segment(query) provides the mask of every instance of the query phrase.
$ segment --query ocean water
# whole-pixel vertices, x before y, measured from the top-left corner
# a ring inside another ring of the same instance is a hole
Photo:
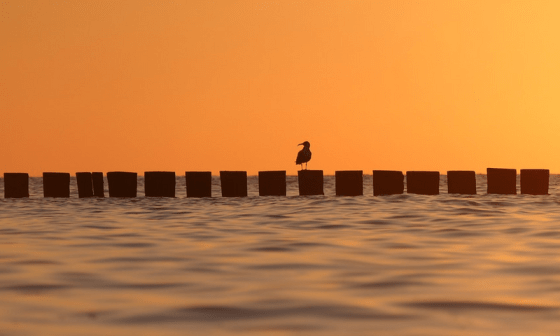
[[[218,178],[214,178],[214,199],[186,199],[184,177],[177,177],[177,199],[144,198],[142,181],[140,177],[138,199],[78,199],[73,179],[71,199],[43,199],[41,178],[31,178],[30,199],[0,199],[0,336],[9,335],[556,335],[560,328],[560,176],[551,176],[550,196],[507,195],[487,195],[485,176],[479,175],[477,196],[448,195],[445,176],[441,177],[439,196],[408,195],[373,197],[371,176],[364,177],[364,197],[334,197],[334,176],[325,177],[325,196],[297,197],[297,178],[288,176],[288,197],[259,197],[256,177],[249,177],[249,198],[221,198]]]

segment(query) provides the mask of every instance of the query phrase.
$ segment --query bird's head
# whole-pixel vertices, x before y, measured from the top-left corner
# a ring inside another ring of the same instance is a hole
[[[304,142],[297,145],[300,146],[298,145],[303,145],[305,147],[310,147],[310,143],[307,141]]]

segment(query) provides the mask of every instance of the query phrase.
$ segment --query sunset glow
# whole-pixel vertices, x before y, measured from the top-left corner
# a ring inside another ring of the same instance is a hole
[[[286,170],[292,176],[300,168],[294,163],[300,142],[309,141],[313,155],[308,167],[332,174],[335,170],[360,169],[369,174],[374,169],[417,170],[473,170],[484,174],[486,167],[545,168],[560,174],[560,26],[558,1],[355,1],[344,0],[296,1],[24,1],[1,1],[0,7],[0,172],[27,172],[38,177],[43,171],[131,171],[168,170],[180,173],[189,170],[246,170],[252,175],[261,170]]]

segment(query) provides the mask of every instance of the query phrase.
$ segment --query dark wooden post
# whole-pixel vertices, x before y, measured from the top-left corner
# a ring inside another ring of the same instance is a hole
[[[407,171],[406,175],[407,177],[407,193],[419,194],[428,195],[439,195],[439,175],[440,175],[438,171]]]
[[[187,197],[212,197],[212,177],[211,172],[185,172],[186,182],[186,189]]]
[[[76,175],[76,179],[78,188],[78,192],[79,198],[92,197],[93,197],[93,192],[92,173],[88,172],[77,172]]]
[[[401,171],[375,170],[373,170],[373,190],[374,196],[382,195],[403,194],[404,190],[404,175]]]
[[[487,194],[517,194],[516,185],[516,169],[496,168],[487,168]]]
[[[298,180],[299,194],[303,196],[318,195],[324,195],[323,186],[323,170],[299,170],[298,173]]]
[[[335,171],[335,188],[337,196],[359,196],[363,195],[363,170],[355,170],[353,171]]]
[[[222,192],[222,197],[247,197],[247,171],[220,171],[221,186]]]
[[[286,196],[286,171],[260,171],[258,177],[259,175],[259,196]]]
[[[43,185],[44,197],[63,197],[65,198],[70,196],[70,173],[48,172],[43,172]]]
[[[477,194],[476,185],[476,175],[474,171],[448,171],[447,175],[448,193],[465,194]]]
[[[109,188],[109,196],[112,197],[129,197],[129,198],[137,196],[137,173],[133,172],[108,172],[107,176]]]
[[[29,175],[26,173],[4,173],[4,198],[25,198],[29,197]]]
[[[175,197],[175,187],[176,181],[175,176],[175,172],[152,171],[148,172],[145,172],[144,177],[145,197]]]
[[[94,172],[92,173],[93,193],[95,197],[103,197],[105,196],[104,191],[104,185],[103,172]]]
[[[549,169],[521,169],[520,174],[521,194],[544,195],[548,195],[549,183]]]

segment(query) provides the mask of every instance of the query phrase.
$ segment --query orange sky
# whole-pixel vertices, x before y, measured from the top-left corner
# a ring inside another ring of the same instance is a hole
[[[85,171],[212,170],[245,170],[254,175],[260,170],[287,170],[288,174],[296,174],[295,158],[301,141],[310,141],[313,154],[309,169],[322,169],[329,175],[336,170],[353,169],[439,170],[464,169],[485,172],[485,167],[544,168],[560,174],[560,1],[368,1],[364,0],[174,1],[16,1],[0,1],[0,172],[22,171],[37,175],[44,171]]]

